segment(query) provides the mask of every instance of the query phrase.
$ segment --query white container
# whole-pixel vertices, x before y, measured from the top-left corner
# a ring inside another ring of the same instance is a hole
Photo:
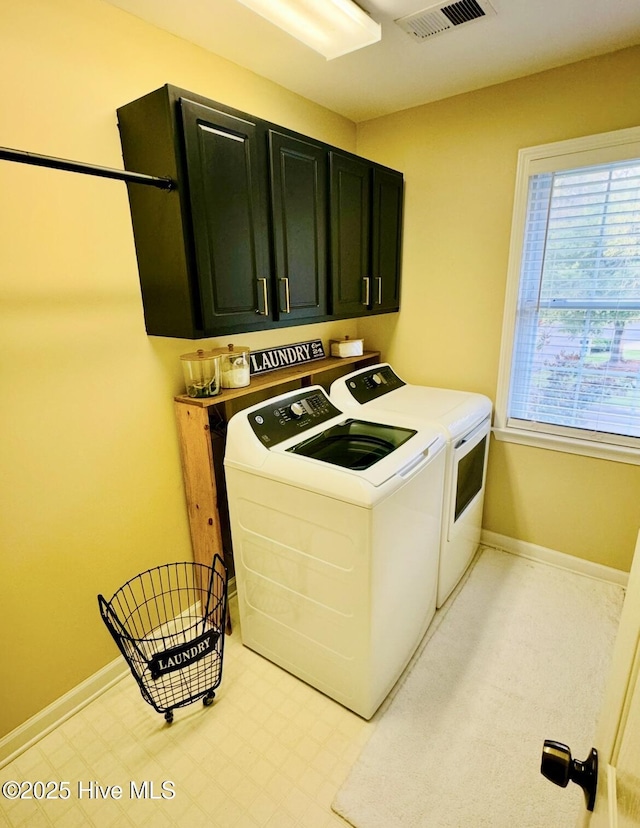
[[[248,386],[250,383],[250,370],[249,357],[250,349],[247,347],[237,347],[231,344],[229,344],[226,352],[223,352],[220,358],[221,383],[223,388],[236,388]]]
[[[342,340],[330,340],[330,350],[331,356],[343,358],[353,356],[359,356],[363,355],[364,345],[364,339],[351,339],[348,335]]]

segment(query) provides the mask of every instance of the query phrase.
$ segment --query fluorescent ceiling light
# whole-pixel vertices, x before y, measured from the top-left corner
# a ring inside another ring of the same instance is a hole
[[[381,26],[351,0],[238,0],[243,4],[326,57],[329,60],[380,41],[381,37]]]

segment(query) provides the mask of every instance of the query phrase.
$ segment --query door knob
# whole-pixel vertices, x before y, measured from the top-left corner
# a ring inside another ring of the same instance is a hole
[[[544,777],[560,787],[566,787],[569,781],[576,783],[583,789],[585,797],[587,810],[593,811],[596,795],[598,760],[596,748],[592,748],[590,754],[584,762],[573,759],[569,747],[556,741],[550,740],[545,740],[542,753],[541,772]]]

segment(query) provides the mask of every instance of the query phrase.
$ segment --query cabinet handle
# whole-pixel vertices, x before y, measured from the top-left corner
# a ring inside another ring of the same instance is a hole
[[[257,280],[262,283],[263,295],[264,310],[262,311],[258,309],[257,312],[258,314],[267,316],[269,313],[268,303],[267,278],[262,278]]]
[[[291,313],[290,302],[289,277],[282,277],[279,281],[284,282],[285,290],[285,306],[284,313]]]
[[[377,304],[382,304],[382,278],[380,277],[376,277],[378,291]]]
[[[363,302],[364,306],[368,306],[370,302],[370,277],[362,277],[365,284],[365,298]]]

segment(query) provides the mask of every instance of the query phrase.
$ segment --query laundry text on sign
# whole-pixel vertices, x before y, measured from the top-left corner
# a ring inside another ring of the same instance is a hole
[[[300,364],[311,361],[324,358],[325,354],[321,339],[256,351],[250,353],[250,373],[254,375],[263,373],[284,367]]]

